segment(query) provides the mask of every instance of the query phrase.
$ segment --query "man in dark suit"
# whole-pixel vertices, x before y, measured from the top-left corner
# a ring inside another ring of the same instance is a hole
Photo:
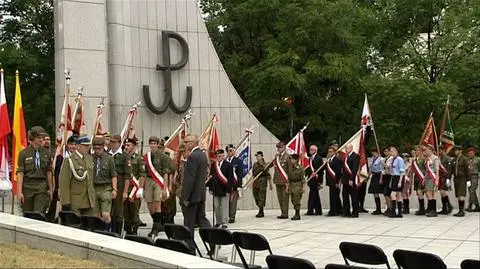
[[[343,189],[342,195],[343,197],[343,206],[344,212],[343,217],[349,217],[358,218],[359,208],[359,204],[357,198],[357,193],[356,178],[358,170],[359,162],[359,156],[353,150],[353,145],[349,143],[346,147],[346,154],[344,162],[344,170],[342,179]],[[350,214],[350,197],[351,201],[353,210]]]
[[[207,184],[206,184],[209,188],[210,193],[213,195],[215,216],[216,216],[216,223],[215,227],[227,228],[227,223],[229,219],[229,214],[228,210],[229,204],[229,194],[232,189],[232,184],[234,183],[233,176],[233,169],[232,164],[225,160],[225,153],[223,149],[216,150],[216,161],[212,163],[210,171],[210,175]]]
[[[236,150],[235,146],[230,144],[226,146],[227,156],[226,161],[232,164],[233,174],[234,178],[234,182],[233,182],[229,200],[229,223],[234,223],[236,215],[237,208],[237,204],[239,197],[238,190],[237,192],[238,187],[242,187],[243,168],[243,164],[241,160],[235,156]]]
[[[207,177],[208,161],[206,154],[198,147],[198,136],[190,134],[185,137],[184,141],[187,152],[190,152],[185,165],[184,174],[184,180],[180,199],[182,206],[182,211],[184,218],[184,225],[190,229],[193,239],[194,237],[194,228],[196,223],[200,227],[211,227],[210,221],[206,218],[205,207],[206,194],[205,189],[206,189],[205,182]],[[194,244],[192,240],[189,244],[192,249],[194,249]]]
[[[343,213],[342,204],[340,197],[340,181],[342,177],[342,162],[336,155],[336,149],[334,146],[330,146],[328,150],[327,157],[327,163],[322,170],[326,170],[326,183],[329,188],[329,193],[330,209],[327,216],[338,216]]]
[[[314,172],[321,167],[323,163],[322,157],[317,153],[319,148],[315,145],[311,145],[309,149],[310,156],[309,161],[309,167],[305,171],[308,180],[309,192],[308,203],[308,207],[306,215],[322,215],[322,209],[320,197],[319,192],[319,187],[322,188],[323,182],[323,176],[324,172],[322,170],[317,173]]]

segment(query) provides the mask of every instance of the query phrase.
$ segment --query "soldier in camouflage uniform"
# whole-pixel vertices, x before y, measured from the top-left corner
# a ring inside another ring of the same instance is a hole
[[[469,189],[469,203],[468,207],[466,211],[469,212],[480,212],[480,208],[479,201],[477,194],[477,190],[479,183],[480,160],[476,155],[475,157],[476,152],[475,148],[472,147],[467,149],[468,160],[469,164],[470,178],[470,183],[466,183]],[[472,208],[475,203],[475,207],[473,210]]]
[[[278,199],[281,211],[281,215],[276,218],[281,219],[287,219],[288,215],[289,201],[288,202],[289,196],[287,192],[286,193],[286,188],[288,184],[288,176],[291,165],[290,164],[290,155],[286,151],[286,144],[283,142],[278,142],[276,146],[278,152],[272,164],[275,170],[273,180],[276,186],[277,197]]]
[[[450,173],[451,161],[453,160],[448,155],[445,149],[441,145],[438,150],[441,150],[440,161],[440,172],[439,170],[440,182],[439,188],[442,202],[442,210],[436,213],[446,215],[448,215],[453,211],[453,207],[449,199],[448,193],[451,189],[451,184],[449,180],[447,181],[448,176]]]
[[[93,157],[94,171],[94,185],[96,196],[96,207],[102,218],[107,225],[107,229],[108,231],[111,222],[111,218],[110,214],[112,206],[112,199],[115,199],[118,191],[117,186],[117,176],[114,159],[105,153],[104,148],[104,138],[100,136],[94,138],[92,142],[94,153]]]
[[[267,165],[263,157],[263,151],[259,151],[255,154],[257,161],[253,165],[253,177],[255,177],[261,173],[261,174],[256,180],[253,184],[252,189],[254,198],[256,204],[259,209],[259,211],[256,216],[258,218],[264,217],[264,210],[266,199],[267,185],[267,181],[271,191],[273,188],[273,183],[270,175],[267,168],[265,169],[266,165]]]
[[[132,173],[130,157],[126,154],[122,152],[122,150],[120,146],[121,142],[121,136],[117,134],[112,136],[110,140],[109,147],[110,149],[109,154],[113,157],[115,164],[117,175],[117,187],[119,192],[113,201],[112,210],[112,232],[116,233],[121,234],[123,230],[123,225],[124,221],[123,214],[124,209],[123,208],[124,201],[128,198],[128,192]]]
[[[45,213],[46,210],[52,197],[54,187],[51,156],[50,152],[43,147],[43,133],[45,133],[44,129],[39,126],[34,126],[28,133],[28,137],[31,142],[28,147],[20,151],[18,159],[17,178],[17,184],[18,188],[17,197],[24,212],[31,211]]]
[[[304,176],[304,172],[299,162],[299,155],[293,154],[290,160],[289,179],[287,187],[287,193],[289,193],[291,197],[291,201],[294,207],[295,211],[295,215],[290,220],[300,220],[300,212],[302,195],[305,189],[306,183]]]
[[[64,159],[60,173],[60,201],[62,205],[62,210],[74,212],[81,215],[95,215],[95,205],[96,207],[94,184],[94,170],[92,157],[89,155],[90,143],[88,136],[80,136],[76,141],[76,150],[66,158]]]
[[[134,136],[134,138],[129,138],[125,140],[125,150],[130,158],[130,162],[132,170],[132,181],[129,187],[129,197],[124,203],[124,207],[125,229],[127,234],[137,234],[138,228],[140,226],[139,211],[140,204],[141,198],[137,198],[141,196],[143,191],[142,187],[144,184],[146,174],[143,159],[141,155],[137,153],[137,140]],[[133,182],[135,177],[138,183],[138,188],[136,193],[132,192],[135,184]]]

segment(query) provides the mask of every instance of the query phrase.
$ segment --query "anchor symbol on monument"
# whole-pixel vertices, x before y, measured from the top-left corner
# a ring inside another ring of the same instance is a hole
[[[163,114],[169,107],[177,114],[181,114],[187,111],[190,107],[192,99],[192,86],[186,86],[187,94],[185,102],[182,106],[177,106],[172,97],[172,79],[171,75],[173,71],[179,70],[185,66],[189,57],[189,50],[188,45],[184,38],[177,33],[172,31],[162,31],[162,46],[163,64],[156,64],[156,71],[163,71],[164,81],[164,94],[165,96],[162,105],[158,107],[154,105],[151,99],[149,85],[143,85],[143,93],[146,105],[154,114]],[[174,64],[171,63],[170,43],[170,39],[174,39],[178,41],[182,50],[181,59],[178,63]]]

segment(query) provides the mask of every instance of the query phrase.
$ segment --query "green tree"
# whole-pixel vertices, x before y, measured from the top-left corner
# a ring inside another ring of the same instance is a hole
[[[55,129],[55,103],[54,98],[55,94],[54,85],[54,41],[53,18],[53,0],[5,0],[0,2],[0,12],[3,16],[0,26],[0,66],[5,70],[6,78],[7,101],[10,109],[10,113],[13,113],[13,109],[15,85],[15,70],[19,70],[25,119],[27,128],[36,125],[42,125],[52,136]]]

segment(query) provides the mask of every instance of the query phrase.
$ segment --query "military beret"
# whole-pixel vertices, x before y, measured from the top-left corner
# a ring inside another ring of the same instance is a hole
[[[112,137],[110,139],[111,142],[120,142],[122,139],[120,135],[116,134],[114,135],[112,135]]]
[[[476,153],[476,148],[474,147],[469,147],[467,150],[467,152],[471,152]]]
[[[227,151],[231,149],[235,149],[235,146],[232,144],[228,144],[225,149]]]
[[[43,127],[39,126],[34,126],[29,130],[28,135],[29,133],[29,138],[32,139],[38,137],[44,136],[45,132],[46,133]]]
[[[74,134],[70,136],[67,140],[67,144],[74,143],[76,143],[76,141],[78,137],[79,136]]]
[[[256,156],[263,156],[263,152],[261,151],[257,151],[255,155]]]
[[[127,138],[125,141],[125,143],[131,143],[136,145],[138,141],[139,140],[135,137],[131,138]]]
[[[276,145],[277,148],[280,148],[286,145],[285,142],[281,141],[279,141]]]
[[[215,153],[218,154],[223,154],[226,152],[222,149],[218,149],[218,151],[217,149]]]
[[[105,138],[102,136],[95,136],[93,139],[92,144],[95,145],[99,145],[103,146],[105,143]]]
[[[91,140],[90,139],[88,136],[89,135],[81,135],[81,137],[80,135],[76,141],[77,146],[79,144],[86,145],[90,145]]]
[[[299,159],[299,155],[297,154],[292,154],[291,156],[294,160],[298,160]]]
[[[150,136],[148,141],[150,142],[148,143],[155,142],[159,143],[160,142],[160,138],[156,136]]]

